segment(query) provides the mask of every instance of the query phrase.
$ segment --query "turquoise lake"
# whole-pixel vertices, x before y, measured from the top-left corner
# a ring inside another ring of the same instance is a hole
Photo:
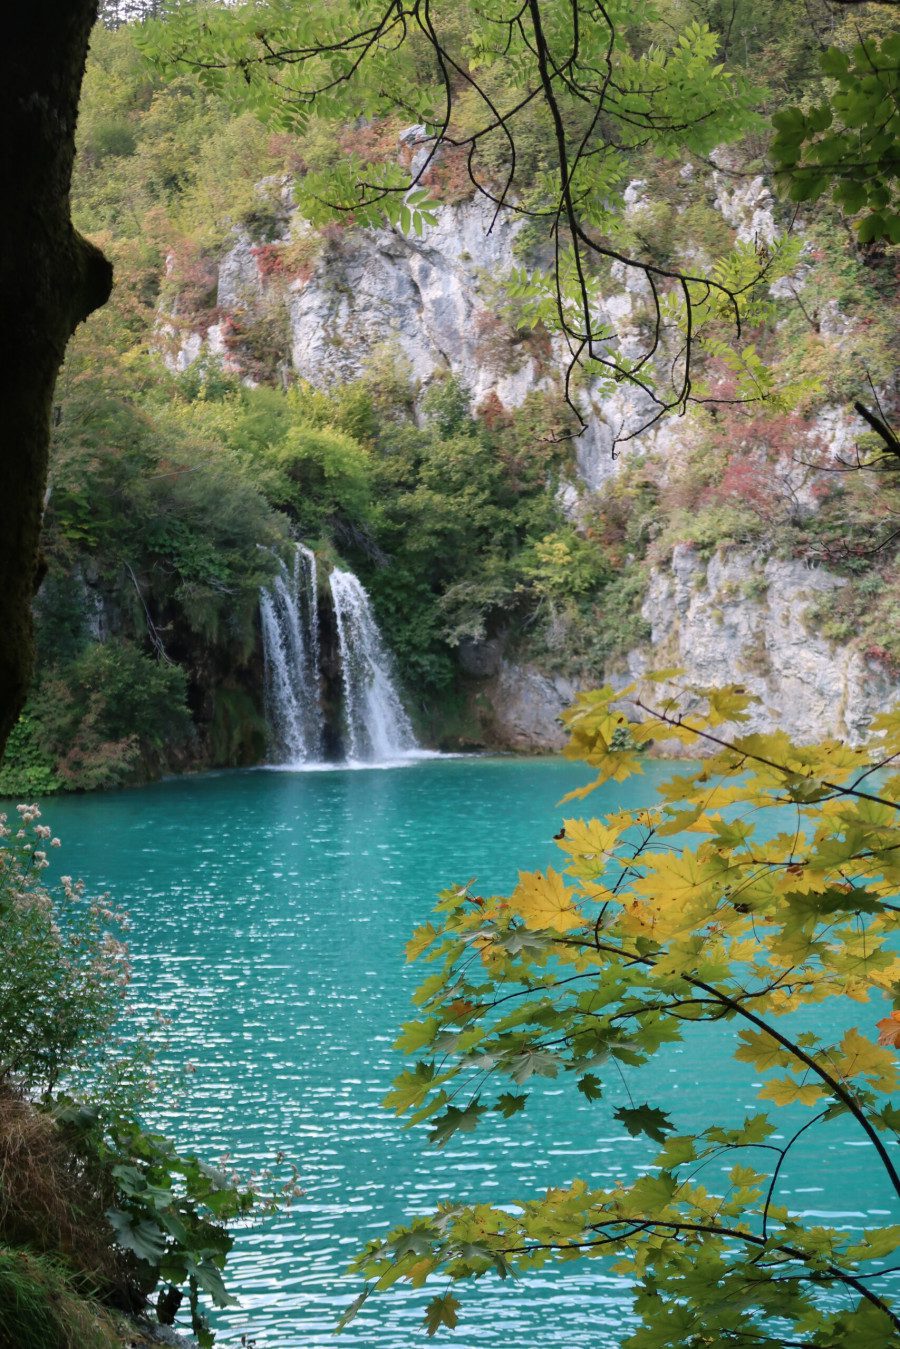
[[[244,1332],[261,1349],[314,1349],[334,1344],[399,1349],[427,1343],[473,1349],[491,1346],[616,1349],[629,1315],[628,1289],[607,1267],[592,1261],[551,1268],[514,1284],[490,1278],[457,1290],[464,1306],[458,1331],[427,1342],[420,1320],[431,1290],[374,1296],[340,1341],[331,1335],[337,1317],[362,1286],[344,1270],[362,1242],[444,1198],[512,1202],[579,1175],[607,1185],[644,1167],[653,1147],[625,1135],[611,1113],[628,1100],[623,1082],[607,1076],[604,1099],[590,1105],[568,1081],[544,1081],[525,1113],[455,1139],[443,1152],[429,1148],[425,1129],[407,1131],[378,1104],[403,1060],[391,1047],[422,970],[407,966],[402,952],[414,926],[428,915],[438,888],[476,876],[482,890],[509,892],[519,869],[541,868],[559,856],[551,839],[565,811],[557,803],[566,791],[588,779],[587,769],[557,760],[445,758],[390,770],[256,771],[187,778],[132,791],[47,801],[43,816],[64,842],[54,867],[84,878],[92,892],[107,890],[132,914],[136,991],[148,1017],[158,1008],[172,1017],[172,1052],[197,1066],[189,1109],[175,1102],[155,1122],[212,1161],[229,1152],[241,1170],[259,1169],[281,1148],[299,1167],[305,1196],[286,1214],[239,1235],[228,1277],[241,1305],[215,1315],[223,1346],[237,1346]],[[700,1028],[643,1072],[625,1069],[633,1096],[663,1104],[680,1128],[738,1121],[754,1103],[753,1076],[729,1058],[734,1027]],[[797,1211],[852,1228],[888,1219],[871,1147],[839,1121],[810,1132],[785,1171],[780,1197]],[[645,801],[665,766],[650,764],[646,775],[584,802],[588,814]],[[855,1004],[837,1013],[867,1032],[882,1011]],[[709,1186],[719,1183],[718,1162],[710,1166]]]

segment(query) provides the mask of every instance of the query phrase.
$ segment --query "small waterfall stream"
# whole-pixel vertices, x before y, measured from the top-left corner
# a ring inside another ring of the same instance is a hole
[[[381,638],[366,591],[354,574],[334,569],[329,578],[340,649],[348,755],[351,760],[378,761],[400,757],[417,747],[411,724],[404,710],[393,678],[391,657]]]
[[[271,587],[260,592],[260,611],[265,673],[265,705],[274,754],[278,762],[298,763],[317,762],[323,757],[324,722],[321,706],[317,572],[315,555],[301,543],[297,543],[290,569],[283,561]]]
[[[265,675],[265,703],[273,762],[287,765],[322,764],[329,735],[323,708],[325,699],[316,558],[301,542],[296,544],[292,565],[282,562],[274,583],[260,591],[260,615]],[[329,577],[342,697],[342,743],[346,760],[351,763],[384,763],[408,757],[419,748],[396,686],[392,658],[381,637],[364,587],[353,573],[334,569]]]

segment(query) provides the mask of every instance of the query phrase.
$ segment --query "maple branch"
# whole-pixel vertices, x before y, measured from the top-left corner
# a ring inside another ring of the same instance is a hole
[[[768,1235],[768,1217],[779,1174],[790,1150],[802,1134],[808,1129],[825,1118],[826,1112],[821,1112],[801,1126],[782,1149],[778,1149],[780,1154],[772,1175],[763,1208],[762,1215],[762,1235],[765,1239]]]
[[[554,1250],[589,1249],[603,1245],[626,1242],[643,1231],[661,1230],[671,1232],[677,1237],[683,1232],[710,1235],[739,1241],[765,1251],[771,1250],[806,1264],[820,1260],[820,1252],[807,1252],[786,1243],[773,1243],[767,1238],[736,1228],[687,1220],[649,1217],[640,1219],[611,1218],[597,1223],[585,1224],[586,1230],[602,1232],[608,1228],[629,1223],[638,1225],[633,1231],[604,1236],[595,1241],[573,1242],[536,1242],[517,1247],[502,1247],[503,1254],[529,1254],[538,1249]],[[885,1314],[896,1328],[900,1331],[900,1318],[884,1300],[865,1286],[858,1277],[829,1262],[823,1271],[814,1271],[803,1276],[813,1281],[836,1281],[847,1285]]]
[[[815,1059],[795,1043],[738,1001],[693,976],[683,975],[687,982],[706,991],[731,1007],[739,1015],[750,1021],[774,1039],[824,1081],[833,1093],[846,1107],[869,1137],[884,1166],[896,1193],[900,1197],[900,1178],[879,1135],[852,1094]]]
[[[779,763],[724,739],[691,724],[682,716],[673,717],[644,703],[641,699],[633,699],[632,705],[644,711],[652,718],[672,727],[686,730],[700,739],[715,744],[736,754],[742,758],[773,769],[787,776],[801,776],[797,772]],[[851,784],[841,785],[824,778],[816,778],[817,783],[840,796],[851,796],[886,806],[893,810],[900,810],[900,803],[878,795],[858,790]]]
[[[851,1092],[821,1064],[801,1047],[746,1007],[739,999],[733,998],[721,990],[690,974],[682,973],[681,977],[691,986],[701,989],[736,1014],[748,1020],[776,1041],[822,1080],[847,1109],[872,1142],[896,1193],[900,1197],[900,1177],[880,1137]],[[596,949],[653,968],[658,962],[651,957],[624,951],[614,946],[596,942]]]

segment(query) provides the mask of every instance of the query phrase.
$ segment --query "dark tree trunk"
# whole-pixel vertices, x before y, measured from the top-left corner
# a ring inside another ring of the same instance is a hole
[[[68,340],[77,325],[109,298],[113,271],[102,253],[74,230],[70,216],[70,189],[77,112],[90,32],[97,14],[98,0],[24,0],[7,12],[0,66],[0,118],[4,144],[0,210],[0,293],[3,309],[0,325],[0,704],[0,755],[25,698],[33,666],[32,599],[40,576],[39,543],[46,480],[53,390]]]

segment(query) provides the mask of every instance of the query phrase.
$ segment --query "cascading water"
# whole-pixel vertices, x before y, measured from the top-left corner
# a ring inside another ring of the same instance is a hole
[[[352,760],[375,762],[402,758],[417,749],[417,742],[395,686],[391,657],[381,638],[366,592],[356,575],[336,569],[331,573],[330,585],[340,652],[348,758]]]
[[[281,561],[274,582],[260,592],[260,611],[265,677],[265,703],[274,763],[285,765],[320,764],[324,759],[327,734],[322,702],[328,702],[323,675],[316,559],[312,550],[297,542],[290,566]],[[395,685],[391,657],[381,638],[365,589],[354,574],[336,569],[331,573],[330,584],[343,701],[344,749],[349,763],[384,763],[408,757],[419,749]]]
[[[265,704],[275,761],[286,764],[319,762],[323,754],[324,724],[321,706],[317,572],[315,554],[301,543],[296,543],[291,568],[281,561],[279,572],[271,586],[260,591],[260,609],[265,675]]]

